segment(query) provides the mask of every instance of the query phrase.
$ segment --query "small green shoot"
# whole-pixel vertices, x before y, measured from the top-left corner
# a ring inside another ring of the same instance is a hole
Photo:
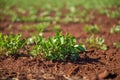
[[[43,32],[49,25],[49,23],[47,22],[43,22],[45,23],[40,23],[36,25],[35,24],[35,29],[39,32]]]
[[[114,42],[113,45],[114,46],[118,49],[120,49],[120,42]]]
[[[79,56],[79,52],[82,52],[86,50],[85,46],[82,44],[76,44],[76,41],[74,37],[72,37],[68,34],[65,35],[67,36],[62,35],[61,33],[57,33],[56,35],[47,39],[46,39],[41,35],[37,36],[35,42],[35,46],[34,46],[32,51],[30,53],[31,55],[36,56],[39,54],[40,54],[42,58],[53,60],[67,60],[65,59],[76,60]]]
[[[6,53],[6,57],[7,56],[10,54],[12,54],[19,53],[19,49],[23,48],[26,42],[23,38],[21,41],[21,35],[19,34],[16,35],[12,34],[8,36],[7,35],[3,36],[2,41],[3,42],[2,46]]]
[[[61,26],[59,25],[54,25],[53,28],[54,31],[57,32],[61,30]]]
[[[96,25],[88,25],[84,26],[84,31],[87,33],[93,33],[94,34],[99,33],[100,30],[98,26]]]
[[[111,34],[116,33],[120,33],[120,25],[115,25],[117,26],[113,26],[110,30],[110,33],[113,33]]]
[[[106,13],[108,17],[115,18],[119,18],[120,16],[120,10],[115,10],[117,11],[109,11]]]
[[[105,50],[107,50],[107,46],[105,45],[104,40],[102,37],[96,37],[95,39],[93,34],[91,37],[86,39],[86,41],[87,45],[91,48],[95,48]]]

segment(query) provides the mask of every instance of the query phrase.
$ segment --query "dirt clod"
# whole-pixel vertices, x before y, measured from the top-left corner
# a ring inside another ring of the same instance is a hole
[[[98,74],[98,78],[101,79],[103,79],[109,75],[109,72],[106,70]]]

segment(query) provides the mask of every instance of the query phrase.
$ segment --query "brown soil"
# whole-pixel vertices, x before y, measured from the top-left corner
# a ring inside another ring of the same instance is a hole
[[[85,33],[83,30],[84,25],[89,24],[96,24],[101,27],[100,28],[101,31],[97,34],[96,35],[100,36],[104,36],[105,42],[108,47],[108,50],[106,51],[98,50],[94,49],[90,49],[82,54],[81,54],[79,59],[75,61],[55,61],[43,60],[39,59],[39,57],[35,59],[30,56],[26,55],[19,55],[18,59],[13,56],[5,57],[6,56],[1,56],[0,59],[0,80],[34,80],[32,79],[37,80],[120,80],[120,49],[116,49],[112,44],[114,42],[120,42],[120,34],[110,34],[110,28],[114,25],[115,25],[119,24],[120,20],[120,19],[112,19],[103,14],[99,14],[94,11],[93,14],[94,14],[94,18],[87,23],[67,23],[69,24],[58,23],[60,24],[62,28],[61,31],[65,34],[66,32],[69,33],[77,38],[78,41],[82,41],[84,43],[86,38],[90,36],[90,34]],[[22,30],[20,27],[25,24],[31,25],[37,23],[29,23],[17,22],[13,23],[6,21],[2,22],[0,22],[0,32],[5,33],[3,34],[8,34],[11,32],[16,33],[14,34],[21,33],[22,33],[24,37],[28,37],[32,34],[30,33],[38,33],[34,30]],[[51,27],[50,27],[44,32],[44,36],[47,37],[51,36],[55,34],[55,32],[51,31],[50,30]],[[12,28],[10,27],[11,25],[12,27]],[[86,56],[83,55],[86,54]]]

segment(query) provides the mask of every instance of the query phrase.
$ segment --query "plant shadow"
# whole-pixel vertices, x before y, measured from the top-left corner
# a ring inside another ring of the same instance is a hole
[[[98,60],[100,60],[100,57],[96,58],[90,58],[90,57],[86,55],[86,56],[81,58],[80,56],[77,60],[72,61],[74,60],[70,60],[60,61],[55,61],[57,60],[53,61],[53,62],[57,63],[55,62],[61,63],[65,63],[65,64],[69,62],[70,63],[76,64],[80,64],[83,65],[88,63],[91,64],[100,63],[102,65],[106,65],[102,62]]]

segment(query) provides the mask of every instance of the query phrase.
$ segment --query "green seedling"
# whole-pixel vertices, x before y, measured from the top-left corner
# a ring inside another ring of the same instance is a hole
[[[38,11],[36,10],[38,9],[30,8],[29,9],[29,15],[31,16],[36,15]]]
[[[9,20],[11,20],[13,22],[17,20],[18,18],[18,14],[15,14],[17,13],[13,10],[9,9],[7,9],[3,10],[4,17],[5,16],[10,16]]]
[[[81,11],[80,15],[83,19],[84,18],[87,16],[87,11],[85,10],[83,11]]]
[[[30,26],[26,25],[25,25],[20,28],[23,30],[30,30],[32,28]]]
[[[23,30],[34,30],[34,25],[24,25],[20,26],[20,29]]]
[[[118,26],[114,26],[110,29],[110,33],[120,33],[120,25],[116,25]]]
[[[71,13],[76,13],[76,8],[73,6],[72,6],[69,8],[70,12]]]
[[[39,54],[41,57],[42,58],[48,59],[51,60],[64,60],[68,59],[75,60],[79,57],[79,52],[82,52],[86,50],[85,46],[82,44],[76,44],[76,41],[74,37],[72,37],[68,34],[67,33],[64,37],[61,33],[57,33],[56,35],[47,39],[46,39],[41,35],[37,36],[35,42],[35,46],[34,46],[32,51],[30,53],[31,55],[36,56]]]
[[[57,32],[61,30],[61,26],[59,25],[54,25],[53,28],[54,31]]]
[[[41,17],[47,16],[51,13],[49,11],[45,11],[40,14]]]
[[[88,16],[87,12],[88,14],[88,11],[86,10],[82,10],[84,11],[81,11],[79,15],[80,15],[80,22],[83,22],[81,23],[85,22],[89,22],[91,18],[92,20],[93,16],[91,15]]]
[[[95,48],[105,50],[107,50],[107,46],[105,45],[104,40],[102,37],[96,37],[95,39],[93,34],[91,37],[86,39],[86,44],[91,48]]]
[[[55,19],[50,16],[43,16],[45,17],[40,17],[39,16],[38,21],[47,22],[53,22],[54,23],[53,19],[54,20]]]
[[[114,46],[118,49],[120,49],[120,42],[114,42],[113,45]]]
[[[79,18],[78,17],[74,15],[72,16],[67,15],[60,21],[63,22],[67,23],[72,22],[79,22]]]
[[[58,22],[60,22],[60,16],[58,16],[56,15],[53,19],[52,23],[55,24]]]
[[[66,15],[61,21],[62,22],[63,22],[67,23],[72,21],[72,18],[71,17]]]
[[[84,31],[87,33],[93,33],[94,34],[99,33],[100,30],[98,26],[96,25],[87,25],[84,27]]]
[[[23,38],[21,41],[21,35],[19,34],[16,35],[12,34],[8,36],[7,35],[3,36],[2,43],[3,43],[2,46],[6,53],[6,57],[7,56],[10,54],[12,54],[19,53],[19,49],[23,48],[26,42]]]
[[[45,30],[49,25],[49,23],[47,22],[43,22],[45,23],[40,23],[36,25],[35,24],[35,29],[39,32],[41,32]]]
[[[85,22],[89,22],[90,21],[90,17],[86,17],[84,18],[80,18],[80,22],[82,23]]]
[[[117,11],[110,11],[106,12],[106,14],[108,17],[115,18],[119,18],[120,16],[120,10],[115,10]]]
[[[27,13],[26,12],[26,10],[22,8],[17,8],[18,13],[23,14]]]
[[[26,16],[18,16],[20,17],[16,20],[19,21],[28,22],[37,21],[38,20],[36,15],[28,15]]]

